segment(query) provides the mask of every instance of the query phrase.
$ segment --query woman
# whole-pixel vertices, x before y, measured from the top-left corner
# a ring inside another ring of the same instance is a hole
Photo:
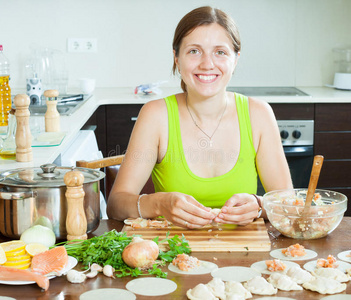
[[[266,191],[288,188],[292,188],[290,174],[281,143],[278,129],[274,115],[269,105],[264,102],[226,91],[227,86],[235,69],[240,53],[240,38],[235,24],[229,16],[220,10],[209,7],[200,7],[185,15],[176,28],[173,44],[174,60],[173,71],[180,73],[182,80],[181,85],[184,92],[179,94],[145,104],[141,110],[132,134],[126,155],[108,201],[108,216],[120,220],[130,217],[154,218],[161,215],[176,225],[191,228],[200,228],[212,222],[246,225],[258,217],[262,199],[254,194],[257,192],[257,171]],[[138,195],[149,177],[152,172],[156,194]],[[218,216],[210,207],[221,208]]]

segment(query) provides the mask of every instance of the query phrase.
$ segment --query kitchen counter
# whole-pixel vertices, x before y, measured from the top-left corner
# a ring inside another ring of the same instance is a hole
[[[102,105],[125,104],[143,104],[152,100],[158,99],[176,93],[181,92],[180,88],[163,88],[163,93],[159,95],[147,95],[139,94],[135,95],[132,88],[97,88],[93,96],[80,106],[81,107],[70,116],[61,116],[61,130],[67,134],[59,146],[49,147],[33,147],[33,161],[26,163],[20,163],[13,160],[6,160],[0,159],[0,171],[10,169],[30,167],[37,167],[46,163],[51,163],[66,149],[67,149],[74,140],[78,132],[98,107]],[[343,91],[325,87],[297,87],[311,96],[287,97],[274,96],[270,97],[254,97],[272,103],[351,103],[351,91]],[[30,118],[36,118],[40,126],[40,130],[44,132],[44,116],[33,116]]]
[[[48,291],[42,292],[39,287],[35,284],[15,286],[0,284],[0,296],[6,296],[13,297],[18,300],[27,299],[55,300],[69,299],[73,300],[78,299],[80,295],[87,291],[102,288],[114,288],[125,289],[125,285],[134,278],[128,277],[112,279],[100,274],[96,278],[88,279],[84,284],[72,284],[68,282],[65,276],[52,279]],[[351,225],[351,217],[345,217],[337,229],[326,237],[321,239],[304,241],[287,238],[281,235],[267,222],[266,225],[270,237],[272,249],[286,248],[294,243],[298,242],[307,248],[317,252],[319,258],[325,258],[330,254],[335,256],[342,251],[350,250],[351,231],[349,229]],[[271,259],[269,252],[218,252],[214,253],[210,252],[194,252],[191,254],[199,259],[216,263],[218,267],[233,266],[240,266],[249,267],[254,262]],[[137,300],[150,299],[161,300],[186,299],[186,291],[200,283],[208,283],[212,278],[210,274],[200,275],[181,275],[168,271],[168,279],[173,280],[177,285],[177,289],[172,294],[155,297],[137,296]],[[310,291],[305,290],[301,291],[289,291],[291,292],[278,291],[277,296],[308,300],[311,299],[320,299],[326,296]],[[123,223],[112,220],[103,220],[98,228],[94,233],[89,235],[89,237],[98,236],[113,229],[121,230]],[[351,295],[351,282],[348,282],[346,293]],[[296,261],[301,267],[307,261]],[[258,299],[263,296],[254,295],[252,299]],[[4,237],[0,236],[0,241],[6,240]],[[79,265],[74,269],[79,270]]]

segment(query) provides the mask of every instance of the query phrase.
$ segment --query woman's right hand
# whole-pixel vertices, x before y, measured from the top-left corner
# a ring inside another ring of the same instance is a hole
[[[168,193],[165,193],[166,199],[161,199],[159,205],[160,215],[164,216],[167,220],[173,223],[174,225],[187,228],[200,228],[211,223],[215,216],[211,211],[211,209],[202,205],[202,204],[195,200],[195,198],[191,196],[177,192],[172,192]]]

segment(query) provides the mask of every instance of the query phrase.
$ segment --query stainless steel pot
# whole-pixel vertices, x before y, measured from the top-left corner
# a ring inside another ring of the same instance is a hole
[[[66,227],[67,205],[67,201],[65,196],[66,190],[66,186],[63,180],[64,174],[73,169],[69,167],[57,167],[51,163],[37,168],[28,168],[9,170],[0,173],[0,232],[5,236],[16,239],[28,228],[35,224],[46,223],[45,225],[51,226],[58,240],[59,239],[65,239],[67,235]],[[105,174],[103,172],[91,169],[81,168],[75,168],[83,173],[84,177],[83,189],[85,193],[84,200],[84,207],[87,220],[87,232],[92,232],[98,227],[100,218],[100,179],[104,178]]]

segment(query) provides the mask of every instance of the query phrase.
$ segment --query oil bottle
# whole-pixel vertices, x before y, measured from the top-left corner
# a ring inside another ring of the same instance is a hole
[[[8,121],[9,113],[11,109],[11,90],[9,84],[10,75],[9,68],[9,62],[8,60],[3,53],[3,47],[4,46],[0,45],[0,132],[6,132],[6,126],[8,126]]]

